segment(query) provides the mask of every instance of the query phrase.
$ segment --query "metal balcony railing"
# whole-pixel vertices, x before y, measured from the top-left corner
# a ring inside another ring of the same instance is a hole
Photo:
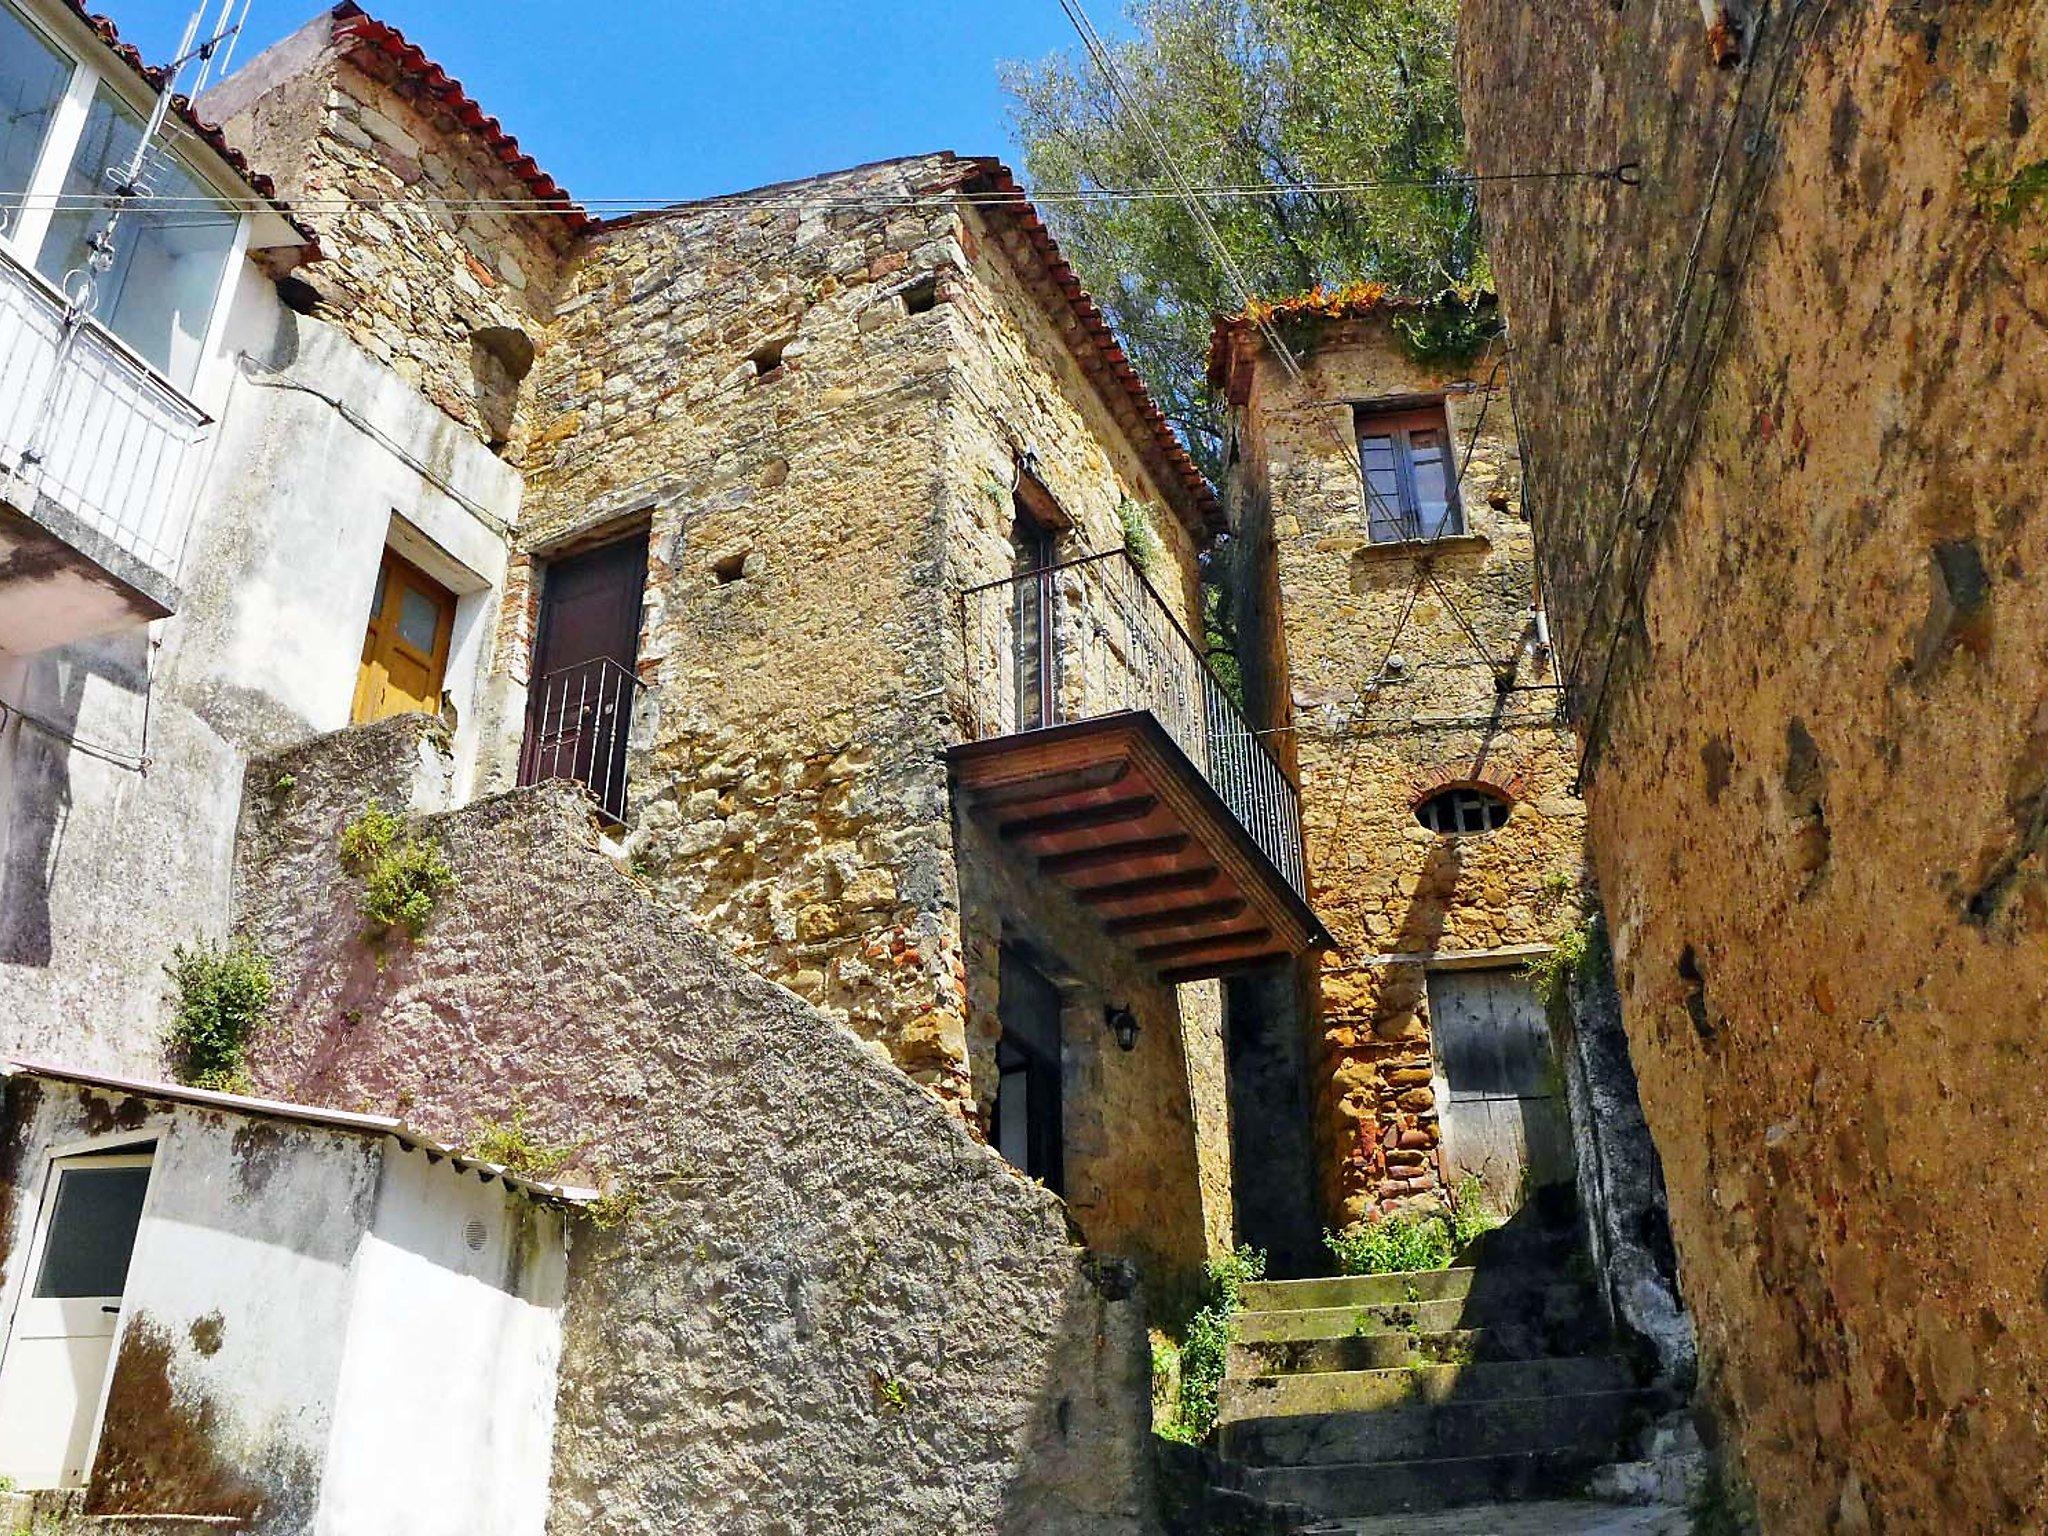
[[[974,740],[990,739],[1131,711],[1147,711],[1158,721],[1295,893],[1308,900],[1298,791],[1264,743],[1255,735],[1194,641],[1127,551],[1121,548],[970,588],[961,597]]]
[[[532,683],[519,778],[521,786],[559,778],[582,784],[612,822],[623,822],[626,803],[628,752],[635,696],[645,686],[631,670],[608,658],[599,658],[550,673]]]
[[[87,320],[67,330],[63,306],[35,276],[0,252],[0,495],[43,496],[165,578],[173,580],[196,496],[210,419]]]

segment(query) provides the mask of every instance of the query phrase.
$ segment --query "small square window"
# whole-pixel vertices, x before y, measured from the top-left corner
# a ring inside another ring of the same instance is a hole
[[[1359,466],[1369,532],[1373,543],[1410,542],[1462,535],[1466,530],[1457,491],[1455,461],[1444,408],[1439,404],[1424,408],[1384,412],[1361,408],[1357,414]]]

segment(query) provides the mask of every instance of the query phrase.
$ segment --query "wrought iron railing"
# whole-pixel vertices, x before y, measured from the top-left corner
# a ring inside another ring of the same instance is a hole
[[[197,492],[210,419],[88,320],[67,326],[63,306],[34,275],[0,252],[0,492],[29,500],[41,495],[166,578],[174,578]]]
[[[599,658],[552,672],[532,682],[519,779],[521,786],[559,778],[583,785],[611,821],[623,822],[626,805],[627,765],[634,702],[638,691],[645,686],[633,671],[608,658]]]
[[[1126,549],[1082,557],[968,589],[962,596],[962,622],[974,739],[990,739],[1134,710],[1148,711],[1166,731],[1297,895],[1308,899],[1298,791],[1276,759],[1250,727],[1200,649]]]

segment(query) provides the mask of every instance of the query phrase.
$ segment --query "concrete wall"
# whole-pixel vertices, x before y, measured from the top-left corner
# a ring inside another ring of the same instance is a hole
[[[418,942],[369,951],[355,916],[356,883],[337,866],[333,839],[369,793],[403,800],[411,721],[315,743],[264,765],[296,776],[291,796],[250,800],[245,928],[281,965],[289,1003],[254,1063],[264,1090],[400,1110],[413,1122],[459,1138],[522,1110],[535,1141],[574,1147],[580,1172],[612,1181],[631,1211],[617,1230],[578,1241],[572,1255],[551,1530],[585,1532],[1137,1532],[1149,1529],[1148,1371],[1141,1305],[1127,1271],[1078,1251],[1058,1200],[1008,1167],[937,1100],[844,1028],[752,972],[603,855],[583,802],[555,787],[519,791],[426,821],[457,877]]]
[[[1725,68],[1694,4],[1528,6],[1472,0],[1463,8],[1466,114],[1480,171],[1642,158],[1644,184],[1490,184],[1484,212],[1521,361],[1537,526],[1566,655],[1584,654],[1575,701],[1590,742],[1589,839],[1612,924],[1622,1004],[1649,1124],[1663,1150],[1681,1273],[1700,1323],[1702,1364],[1773,1531],[2023,1530],[2048,1517],[2039,1408],[2048,1349],[2037,1222],[2048,1159],[2038,1101],[2044,911],[2040,845],[2044,752],[2039,421],[2048,384],[2041,209],[2010,178],[2048,157],[2040,8],[1932,1],[1752,9]]]
[[[466,782],[479,738],[498,708],[481,666],[506,559],[504,536],[518,512],[520,479],[470,435],[332,328],[282,309],[268,280],[250,267],[237,294],[226,345],[249,358],[226,397],[180,580],[185,598],[173,619],[27,658],[0,658],[0,690],[44,725],[11,719],[0,735],[0,817],[0,1051],[152,1074],[159,1069],[171,946],[225,931],[233,831],[246,756],[347,723],[379,559],[388,541],[407,550],[462,594],[447,685],[458,729],[455,777]],[[100,751],[72,749],[57,731]]]
[[[557,1211],[385,1139],[18,1075],[5,1094],[6,1155],[0,1186],[0,1316],[12,1317],[51,1156],[93,1147],[150,1145],[156,1158],[122,1304],[117,1347],[85,1507],[91,1515],[232,1517],[263,1533],[539,1532],[544,1520],[566,1258],[564,1220]],[[472,1220],[486,1233],[478,1249],[466,1241]]]
[[[352,1299],[317,1529],[324,1534],[404,1531],[419,1536],[463,1536],[479,1531],[536,1536],[545,1529],[558,1365],[562,1347],[568,1249],[562,1213],[418,1153],[392,1150],[382,1158],[373,1221],[356,1256]]]
[[[1248,329],[1226,325],[1220,349],[1234,363],[1231,580],[1253,718],[1300,771],[1305,832],[1317,910],[1342,945],[1303,984],[1315,1036],[1306,1052],[1323,1214],[1333,1225],[1443,1188],[1424,963],[1432,956],[1503,950],[1509,967],[1578,921],[1583,808],[1572,793],[1575,745],[1556,720],[1547,658],[1533,651],[1534,551],[1521,508],[1522,475],[1505,372],[1490,361],[1419,363],[1401,345],[1394,312],[1366,306],[1351,316],[1286,320],[1304,375],[1297,383]],[[1433,584],[1423,584],[1415,547],[1369,542],[1350,402],[1442,393],[1459,464],[1466,533],[1433,546]],[[1442,837],[1415,821],[1414,803],[1452,781],[1491,785],[1514,802],[1508,825],[1484,837]],[[1290,1050],[1274,1041],[1262,1053],[1266,1098],[1281,1107]],[[1378,674],[1390,650],[1406,663],[1399,674]],[[1512,691],[1496,692],[1495,666],[1512,671]]]

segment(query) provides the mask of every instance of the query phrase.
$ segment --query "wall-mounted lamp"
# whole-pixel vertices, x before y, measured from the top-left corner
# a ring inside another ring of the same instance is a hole
[[[1140,1031],[1138,1021],[1134,1013],[1128,1006],[1108,1005],[1105,1009],[1105,1021],[1113,1036],[1119,1049],[1127,1053],[1133,1051]]]

